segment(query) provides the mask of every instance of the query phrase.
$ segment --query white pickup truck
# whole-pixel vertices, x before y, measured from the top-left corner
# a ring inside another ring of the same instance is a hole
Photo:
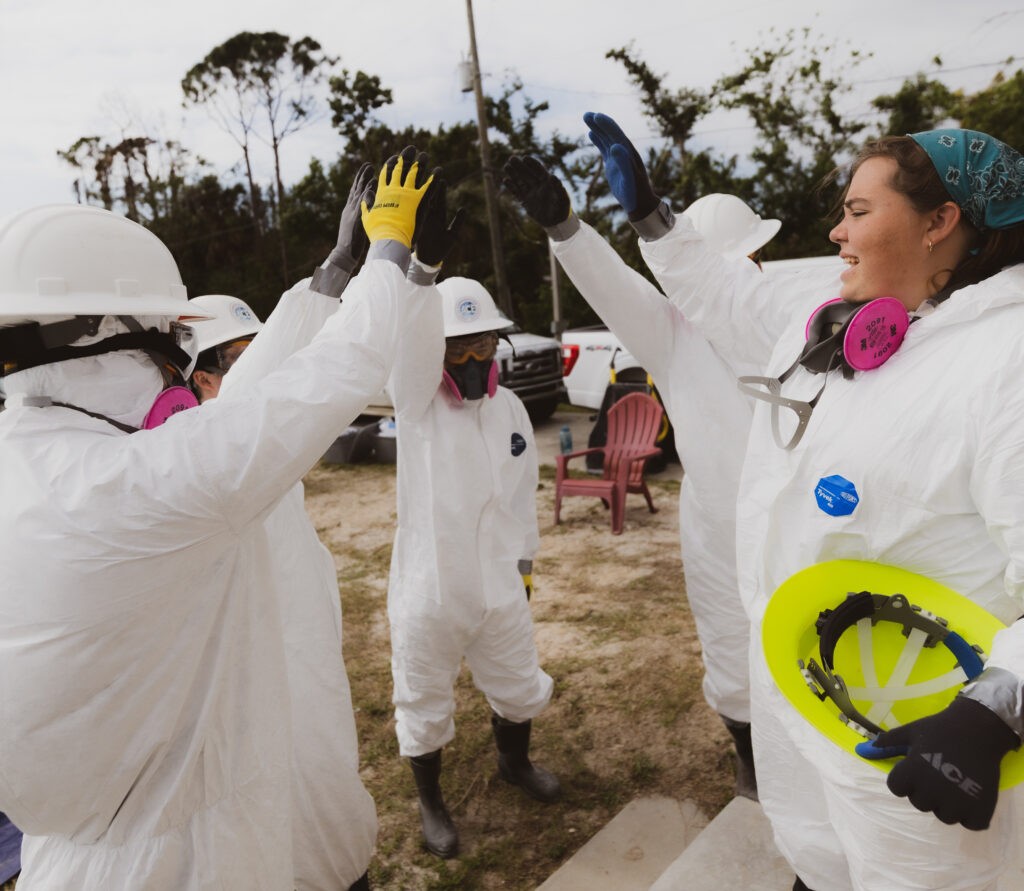
[[[596,325],[567,330],[561,336],[563,371],[569,402],[573,405],[597,410],[601,408],[607,386],[612,380],[612,371],[617,382],[646,382],[646,372],[633,356],[604,325]],[[764,262],[763,267],[764,275],[779,279],[791,274],[815,270],[825,273],[834,268],[837,277],[845,266],[837,256]],[[821,303],[829,298],[829,294],[823,294]]]

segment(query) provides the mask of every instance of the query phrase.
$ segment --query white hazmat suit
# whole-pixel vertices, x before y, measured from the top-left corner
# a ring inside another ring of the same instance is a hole
[[[387,379],[401,328],[416,294],[396,264],[376,259],[350,287],[344,305],[311,343],[251,389],[174,416],[160,428],[127,435],[104,421],[70,409],[25,405],[24,398],[43,394],[58,400],[77,389],[93,406],[146,404],[160,387],[138,369],[118,373],[135,354],[108,354],[19,372],[6,378],[7,409],[0,418],[0,483],[5,507],[0,517],[0,573],[4,580],[0,616],[0,807],[26,832],[20,889],[177,889],[238,888],[289,891],[294,888],[290,810],[291,709],[280,610],[264,520]]]
[[[992,888],[1005,867],[1009,839],[1020,831],[1014,816],[1015,793],[1003,792],[990,829],[981,833],[943,824],[888,791],[883,773],[832,743],[810,726],[773,685],[762,651],[759,626],[769,597],[783,581],[808,565],[836,559],[865,560],[898,566],[939,581],[975,601],[1008,624],[1024,612],[1024,397],[1019,382],[1024,371],[1024,267],[1018,265],[955,293],[935,310],[912,324],[901,347],[885,365],[847,380],[833,372],[800,443],[789,452],[776,445],[771,432],[769,404],[757,404],[740,490],[737,520],[740,592],[753,619],[751,659],[754,739],[761,801],[772,822],[778,846],[808,886],[818,891],[951,889],[961,891]],[[709,254],[688,222],[677,218],[669,234],[641,244],[643,255],[664,288],[719,349],[741,358],[761,358],[772,376],[782,373],[800,352],[813,299],[799,315],[734,278],[719,258]],[[832,516],[818,507],[814,492],[821,478],[838,474],[854,485],[859,501],[850,515]],[[1024,626],[1019,623],[997,635],[988,664],[1024,677]],[[785,396],[809,400],[824,380],[800,367],[786,383]],[[704,290],[677,283],[681,269],[718,286]]]
[[[292,839],[296,891],[331,891],[348,888],[365,873],[373,853],[377,830],[376,809],[359,776],[358,743],[350,690],[342,652],[342,618],[334,559],[321,542],[305,509],[303,483],[296,483],[265,521],[271,570],[281,612],[292,717]],[[285,293],[253,342],[223,378],[221,394],[250,390],[297,350],[307,345],[339,307],[339,300],[311,291],[308,278]],[[414,314],[430,302],[418,299],[406,323],[416,328]],[[195,325],[198,333],[205,323]]]
[[[454,737],[454,685],[464,656],[480,689],[497,715],[516,723],[534,719],[550,701],[554,682],[539,667],[529,607],[518,566],[520,560],[532,560],[539,544],[535,498],[538,476],[538,462],[532,427],[522,402],[511,391],[498,386],[493,398],[461,400],[441,385],[421,415],[398,413],[398,525],[392,558],[388,597],[397,733],[402,756],[419,756],[439,750]],[[429,379],[436,381],[442,370],[438,360]],[[405,403],[396,391],[396,406]],[[436,343],[444,343],[438,328]]]
[[[751,403],[736,389],[735,376],[678,308],[644,277],[626,265],[611,246],[582,220],[576,233],[564,241],[551,241],[554,253],[576,287],[610,329],[652,377],[676,432],[676,445],[685,473],[680,487],[679,524],[687,595],[703,650],[705,698],[713,710],[735,721],[750,722],[748,658],[749,625],[738,595],[735,562],[735,501],[752,411]],[[745,264],[758,275],[755,265],[746,259],[730,261]]]

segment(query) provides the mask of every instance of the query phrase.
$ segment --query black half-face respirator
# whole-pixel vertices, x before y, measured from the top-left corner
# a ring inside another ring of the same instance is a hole
[[[474,334],[451,337],[446,340],[443,381],[450,391],[460,400],[477,400],[485,396],[494,397],[500,377],[495,357],[498,340],[497,333],[492,330]]]
[[[772,405],[772,431],[776,442],[782,449],[791,450],[801,441],[812,412],[824,390],[827,378],[810,401],[790,399],[781,394],[782,384],[801,366],[815,374],[826,374],[838,368],[846,379],[851,379],[855,372],[872,370],[884,364],[899,348],[912,320],[902,303],[894,297],[882,297],[860,304],[851,303],[839,298],[824,303],[811,314],[805,329],[805,344],[795,362],[778,377],[743,376],[738,379],[740,389],[747,394]],[[797,415],[797,427],[788,440],[781,433],[780,408],[788,408]]]

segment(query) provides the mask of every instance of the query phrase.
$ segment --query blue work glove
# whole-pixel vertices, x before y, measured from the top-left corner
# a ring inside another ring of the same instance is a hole
[[[440,170],[436,169],[418,212],[414,237],[415,255],[419,262],[430,267],[439,267],[456,242],[463,223],[463,208],[457,209],[449,223],[447,219],[447,185],[445,180],[440,177]]]
[[[504,166],[503,187],[516,198],[530,217],[543,227],[550,228],[565,222],[572,213],[569,195],[558,177],[550,173],[539,160],[531,156],[513,155]]]
[[[940,821],[950,825],[958,823],[971,830],[983,830],[989,826],[997,802],[1001,760],[1006,753],[1019,747],[1022,740],[1003,720],[983,704],[959,695],[945,710],[882,733],[871,743],[861,743],[856,747],[858,754],[873,759],[907,756],[890,770],[887,780],[888,789],[899,797],[906,797],[913,806],[922,812],[933,812]]]
[[[589,138],[601,153],[607,180],[614,196],[631,221],[644,219],[656,210],[661,200],[654,192],[644,164],[638,152],[614,120],[600,113],[586,112],[583,119],[589,128]]]

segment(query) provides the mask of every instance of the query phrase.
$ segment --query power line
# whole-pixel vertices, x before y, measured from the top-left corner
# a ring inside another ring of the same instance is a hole
[[[920,70],[911,74],[894,74],[880,77],[848,81],[850,86],[855,86],[889,82],[895,80],[908,80],[919,74],[941,75],[985,68],[1008,66],[1021,61],[1020,57],[1010,56],[998,61],[977,63],[949,68],[939,66],[930,71]],[[615,97],[628,97],[636,95],[636,90],[620,92],[589,90],[579,90],[523,81],[523,86],[542,91],[577,95]]]
[[[1010,56],[1002,60],[995,62],[978,63],[951,68],[937,67],[930,73],[935,75],[972,70],[989,67],[1007,66],[1019,61],[1019,57]],[[919,74],[928,74],[928,71],[920,71],[913,74],[891,75],[885,77],[852,81],[853,85],[878,83],[900,79],[906,80]]]

